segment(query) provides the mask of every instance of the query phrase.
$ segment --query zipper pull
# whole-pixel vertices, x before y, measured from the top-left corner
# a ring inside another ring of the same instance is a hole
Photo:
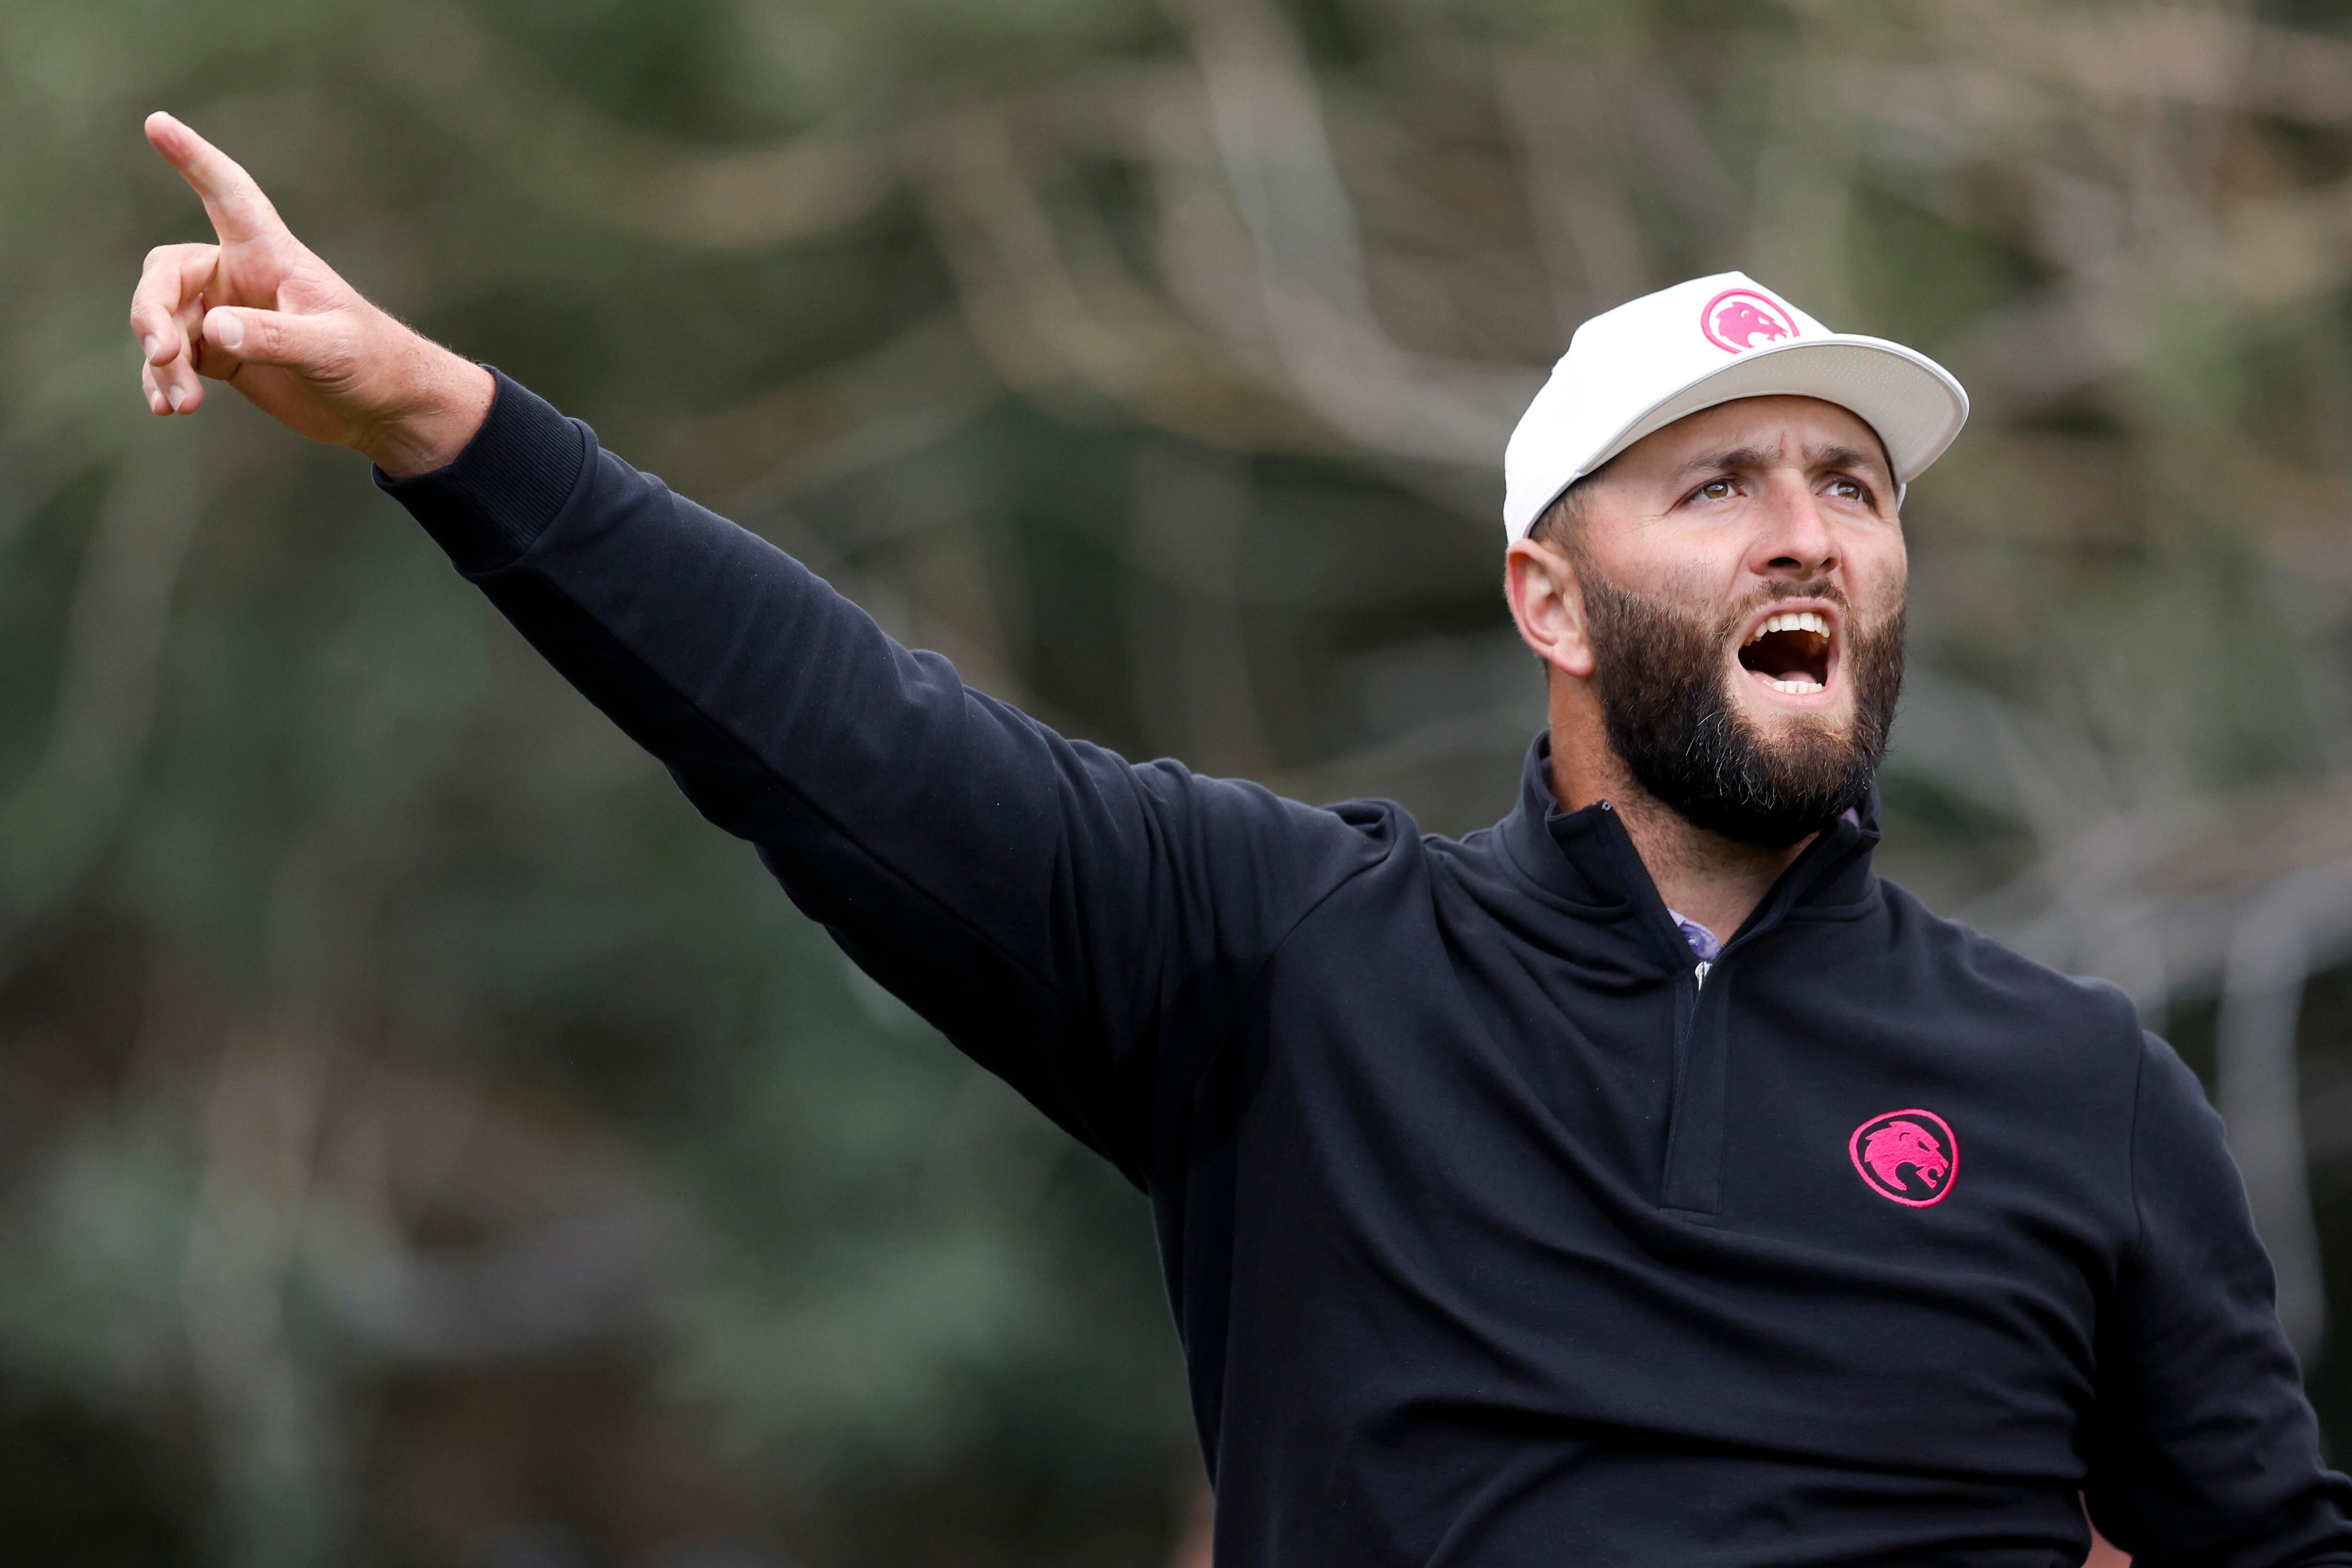
[[[1703,988],[1706,980],[1713,966],[1711,963],[1703,961],[1696,963],[1694,971],[1695,982],[1695,991]]]

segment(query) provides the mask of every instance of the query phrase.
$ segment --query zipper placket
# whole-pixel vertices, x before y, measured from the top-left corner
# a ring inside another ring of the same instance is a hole
[[[1694,1157],[1711,1164],[1721,1132],[1721,1064],[1712,1053],[1705,1063],[1696,1059],[1697,1026],[1709,977],[1724,962],[1724,953],[1713,961],[1696,961],[1687,972],[1689,985],[1676,985],[1676,1026],[1674,1057],[1674,1086],[1661,1208],[1710,1224],[1717,1205],[1711,1179],[1694,1186]]]
[[[1683,1107],[1690,1044],[1696,1026],[1698,1007],[1707,976],[1715,963],[1699,960],[1688,973],[1692,983],[1687,992],[1678,984],[1675,988],[1675,1026],[1670,1064],[1673,1092],[1670,1118]]]
[[[1696,1027],[1707,982],[1736,950],[1777,922],[1777,911],[1760,927],[1741,930],[1713,961],[1696,961],[1680,973],[1690,980],[1687,988],[1677,980],[1674,987],[1674,1031],[1664,1171],[1659,1207],[1702,1223],[1712,1223],[1719,1205],[1719,1173],[1724,1115],[1725,1064],[1720,1047],[1706,1053],[1706,1060],[1695,1060]],[[1673,942],[1687,953],[1687,942],[1654,892],[1654,903]],[[1647,877],[1628,837],[1622,841],[1621,853],[1633,861],[1633,873]],[[1612,803],[1601,801],[1600,810],[1614,815]],[[1779,897],[1778,887],[1768,900]]]

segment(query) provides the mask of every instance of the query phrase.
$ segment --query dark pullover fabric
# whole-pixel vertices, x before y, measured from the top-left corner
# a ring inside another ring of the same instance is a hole
[[[1393,803],[1310,807],[1164,761],[1136,766],[964,687],[944,658],[906,649],[793,559],[600,450],[591,432],[503,377],[487,426],[449,468],[388,487],[533,645],[669,771],[709,820],[752,843],[792,898],[870,973],[1149,1194],[1216,1502],[1218,1568],[2079,1564],[2088,1542],[2078,1501],[2144,1565],[2352,1565],[2352,1485],[2326,1469],[2238,1178],[2196,1080],[2113,989],[2061,977],[1934,913],[1871,870],[1872,818],[1840,824],[1810,847],[1703,977],[1611,808],[1556,810],[1539,741],[1511,816],[1460,841],[1423,836]]]

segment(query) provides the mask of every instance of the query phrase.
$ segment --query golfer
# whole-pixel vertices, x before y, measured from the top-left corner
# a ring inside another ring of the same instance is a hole
[[[1919,353],[1822,325],[1737,273],[1670,288],[1586,322],[1507,451],[1506,595],[1549,689],[1511,815],[1460,841],[1426,836],[1392,803],[1307,806],[1164,761],[1137,766],[966,688],[943,658],[903,648],[798,563],[602,450],[587,426],[374,309],[296,239],[240,167],[162,114],[147,134],[203,198],[217,238],[151,254],[131,312],[154,412],[194,413],[217,378],[300,434],[356,448],[459,568],[572,683],[668,767],[702,814],[752,844],[792,898],[864,968],[1148,1193],[1216,1501],[1219,1568],[2078,1564],[2096,1524],[2146,1565],[2352,1565],[2352,1483],[2326,1468],[2239,1180],[2197,1081],[2114,988],[2063,978],[1934,913],[1873,871],[1875,770],[1902,681],[1906,564],[1900,498],[1960,429],[1962,389]]]

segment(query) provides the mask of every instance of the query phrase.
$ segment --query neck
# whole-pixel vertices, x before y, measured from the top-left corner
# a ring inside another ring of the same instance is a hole
[[[1704,925],[1720,940],[1729,941],[1811,839],[1780,848],[1741,843],[1699,827],[1655,799],[1634,782],[1610,744],[1598,711],[1579,701],[1561,702],[1557,692],[1552,706],[1551,789],[1559,808],[1572,813],[1607,799],[1619,816],[1664,902],[1676,913]]]

